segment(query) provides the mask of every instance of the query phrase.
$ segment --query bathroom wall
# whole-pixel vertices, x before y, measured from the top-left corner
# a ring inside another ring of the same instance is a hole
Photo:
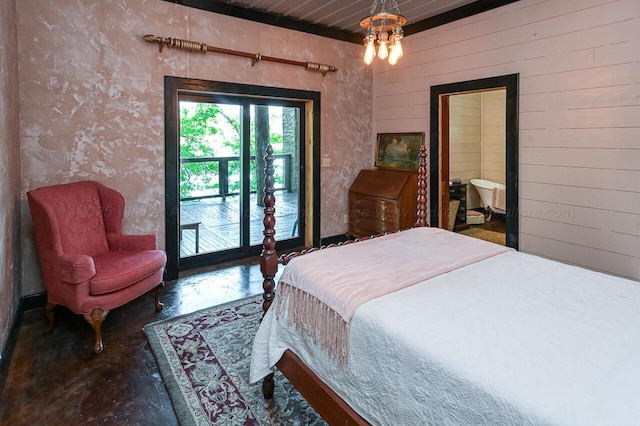
[[[495,182],[505,184],[506,174],[506,133],[505,129],[506,123],[506,89],[487,91],[480,93],[481,115],[481,143],[482,147],[481,170],[481,178]]]
[[[463,182],[467,182],[471,179],[482,177],[482,106],[480,93],[468,93],[466,94],[453,95],[449,97],[449,129],[450,135],[449,139],[450,159],[449,163],[450,171],[450,178],[460,178]]]

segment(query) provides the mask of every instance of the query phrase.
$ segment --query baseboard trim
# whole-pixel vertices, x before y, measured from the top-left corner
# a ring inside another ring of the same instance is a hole
[[[44,308],[47,302],[47,296],[45,291],[41,293],[33,294],[22,297],[20,301],[19,308],[19,312],[25,312],[30,310]]]

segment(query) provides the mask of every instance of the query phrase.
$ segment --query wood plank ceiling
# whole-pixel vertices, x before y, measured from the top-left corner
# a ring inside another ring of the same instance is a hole
[[[356,33],[361,31],[359,23],[362,19],[369,15],[373,0],[235,0],[230,0],[226,3],[246,8],[250,8],[271,14],[289,17],[319,25],[336,28]],[[440,14],[475,1],[476,0],[398,0],[397,3],[400,13],[407,17],[409,24]],[[392,2],[387,0],[386,10],[395,14],[395,8],[391,6]]]
[[[164,0],[213,12],[315,34],[356,43],[362,43],[364,33],[359,24],[361,20],[370,14],[373,0]],[[412,34],[507,4],[512,3],[518,0],[396,0],[400,13],[408,19],[404,30],[406,36]],[[390,12],[396,12],[391,1],[387,1],[386,10]],[[377,11],[381,10],[379,5]]]

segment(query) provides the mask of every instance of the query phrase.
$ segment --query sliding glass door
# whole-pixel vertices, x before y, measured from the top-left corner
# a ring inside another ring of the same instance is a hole
[[[258,254],[263,240],[263,224],[264,152],[270,143],[274,149],[274,164],[277,195],[276,230],[279,240],[298,240],[302,246],[303,222],[300,218],[304,197],[304,176],[300,173],[303,148],[303,126],[301,120],[304,104],[293,101],[213,94],[181,93],[179,97],[179,180],[179,220],[178,237],[180,264],[194,262],[194,257],[207,258],[214,262],[241,258]]]
[[[165,81],[165,248],[167,255],[166,280],[178,279],[179,271],[206,267],[225,262],[256,258],[262,252],[264,163],[265,148],[269,143],[274,147],[276,199],[275,227],[279,250],[287,251],[320,244],[320,189],[320,93],[295,89],[279,88],[166,76]]]

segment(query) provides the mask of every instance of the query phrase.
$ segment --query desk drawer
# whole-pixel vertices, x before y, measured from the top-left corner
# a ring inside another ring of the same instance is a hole
[[[358,196],[350,196],[349,223],[349,233],[355,236],[366,236],[388,232],[394,232],[398,230],[399,222],[399,212],[398,203],[393,200],[389,200]]]

